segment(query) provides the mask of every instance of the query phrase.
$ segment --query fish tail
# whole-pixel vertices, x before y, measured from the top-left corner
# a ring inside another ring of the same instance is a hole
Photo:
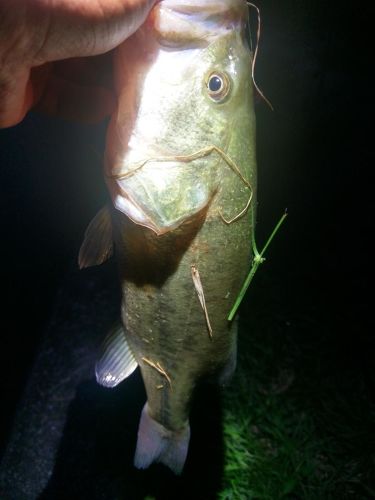
[[[180,431],[172,431],[167,429],[150,416],[148,410],[148,404],[146,403],[142,411],[138,432],[138,437],[134,461],[135,467],[141,469],[147,468],[154,462],[158,462],[162,463],[171,469],[177,475],[181,474],[184,466],[188,450],[190,435],[190,427],[188,423],[185,428]]]

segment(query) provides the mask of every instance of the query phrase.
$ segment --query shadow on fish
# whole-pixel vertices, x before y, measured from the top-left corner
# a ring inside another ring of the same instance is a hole
[[[236,366],[237,323],[228,321],[228,315],[250,268],[256,193],[255,121],[253,105],[252,55],[246,40],[247,6],[243,0],[162,0],[153,9],[144,25],[117,49],[115,55],[115,76],[119,104],[109,124],[105,158],[105,176],[113,206],[103,208],[89,225],[80,251],[79,262],[81,268],[101,264],[114,252],[117,260],[122,293],[122,322],[111,330],[105,340],[95,369],[98,382],[107,387],[115,387],[139,366],[148,398],[140,418],[134,463],[137,468],[148,468],[152,462],[162,462],[178,475],[182,472],[188,451],[190,435],[189,416],[194,389],[200,380],[213,377],[222,385],[229,379]]]

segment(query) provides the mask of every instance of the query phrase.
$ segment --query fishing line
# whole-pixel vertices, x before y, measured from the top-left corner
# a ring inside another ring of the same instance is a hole
[[[261,32],[261,17],[259,8],[254,4],[247,1],[246,4],[251,8],[255,9],[257,13],[257,28],[256,43],[252,65],[252,78],[254,86],[258,93],[264,100],[268,105],[273,112],[274,109],[271,103],[265,96],[258,86],[255,80],[255,66],[258,53],[259,44]],[[250,35],[250,46],[252,51],[252,45],[251,32]]]

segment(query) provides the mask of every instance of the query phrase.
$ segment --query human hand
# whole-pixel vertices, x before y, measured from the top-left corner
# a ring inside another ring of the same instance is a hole
[[[145,20],[149,11],[157,0],[53,0],[0,0],[0,127],[12,126],[20,122],[31,108],[35,106],[42,111],[67,118],[90,122],[98,121],[111,113],[116,103],[112,88],[111,54],[107,53],[131,35]]]

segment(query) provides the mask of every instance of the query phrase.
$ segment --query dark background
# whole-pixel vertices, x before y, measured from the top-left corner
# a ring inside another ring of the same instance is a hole
[[[374,394],[373,378],[374,344],[370,325],[372,317],[371,244],[374,199],[372,170],[374,166],[373,109],[373,81],[369,75],[373,60],[373,32],[374,9],[363,3],[284,0],[265,0],[258,3],[262,13],[262,34],[256,73],[257,82],[276,108],[272,113],[263,102],[257,100],[259,191],[257,239],[260,247],[286,208],[290,215],[269,250],[267,262],[259,272],[266,273],[297,309],[301,297],[311,304],[311,315],[315,311],[336,329],[338,359],[341,367],[347,363],[368,373],[368,380]],[[20,125],[0,132],[0,210],[1,244],[0,248],[1,292],[1,404],[0,453],[4,450],[17,403],[25,386],[38,346],[54,310],[58,289],[63,287],[67,276],[76,269],[76,260],[83,233],[89,221],[106,199],[101,166],[105,137],[105,125],[87,126],[31,114]]]

